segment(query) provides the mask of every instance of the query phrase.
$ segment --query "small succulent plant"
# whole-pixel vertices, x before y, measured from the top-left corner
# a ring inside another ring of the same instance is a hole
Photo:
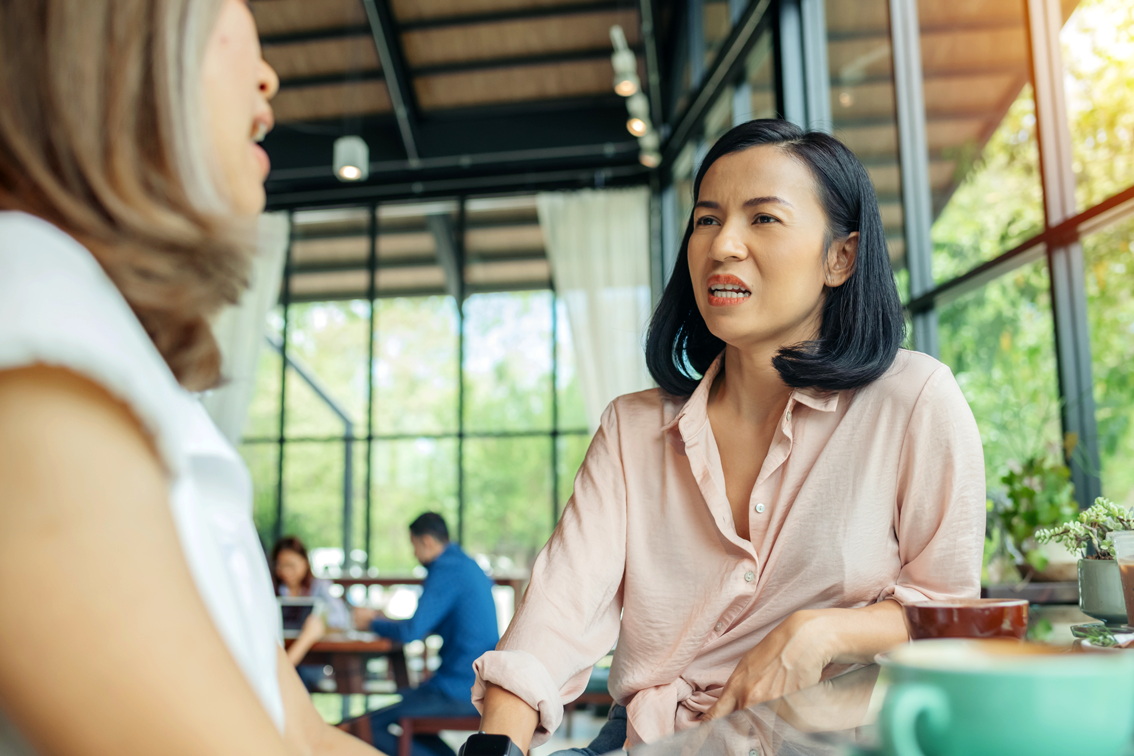
[[[1034,537],[1038,543],[1058,543],[1085,559],[1114,559],[1113,544],[1110,535],[1113,531],[1134,530],[1134,508],[1127,509],[1104,497],[1098,497],[1092,506],[1080,512],[1075,520],[1055,527],[1037,530]]]

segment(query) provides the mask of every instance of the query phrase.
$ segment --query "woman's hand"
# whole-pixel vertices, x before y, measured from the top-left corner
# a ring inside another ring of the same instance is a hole
[[[908,640],[901,606],[894,600],[884,600],[859,608],[802,610],[791,615],[741,658],[727,682],[718,701],[705,715],[705,720],[726,716],[731,712],[783,696],[819,682],[827,664],[870,664],[876,655]]]
[[[822,629],[824,616],[822,610],[795,612],[742,657],[726,683],[719,699],[702,719],[715,719],[818,683],[823,670],[832,660],[832,654],[826,650],[827,640]]]
[[[362,630],[369,630],[373,620],[378,619],[386,619],[386,615],[382,611],[365,607],[355,607],[352,611],[352,619],[355,629]]]
[[[300,632],[293,642],[287,649],[287,657],[293,666],[298,666],[312,646],[326,635],[327,627],[322,616],[313,612],[305,621]]]

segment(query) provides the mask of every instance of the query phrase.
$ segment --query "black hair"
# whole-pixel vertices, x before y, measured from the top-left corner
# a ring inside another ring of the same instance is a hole
[[[852,273],[842,285],[827,290],[818,339],[781,348],[772,362],[787,386],[831,390],[861,387],[878,378],[890,367],[903,340],[906,325],[888,254],[875,191],[864,166],[844,144],[826,133],[802,130],[788,121],[763,119],[740,124],[722,136],[708,152],[694,180],[693,195],[695,203],[706,172],[720,157],[760,145],[775,145],[808,167],[812,174],[828,223],[825,246],[858,231],[858,249]],[[694,225],[691,213],[671,277],[651,318],[646,345],[646,362],[652,376],[663,390],[677,396],[689,396],[715,357],[724,349],[724,342],[710,332],[697,307],[688,266],[688,246]]]
[[[440,514],[433,512],[426,512],[417,517],[409,526],[410,534],[419,538],[429,534],[443,544],[449,542],[449,532],[445,520]]]

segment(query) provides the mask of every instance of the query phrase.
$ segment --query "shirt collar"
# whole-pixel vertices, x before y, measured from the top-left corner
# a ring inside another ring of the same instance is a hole
[[[664,424],[661,429],[663,433],[675,432],[684,440],[697,431],[707,422],[707,402],[710,389],[723,364],[723,350],[709,366],[694,391],[682,406],[673,419]],[[812,387],[795,389],[789,397],[788,408],[798,403],[818,411],[833,412],[837,410],[840,392],[820,390]]]

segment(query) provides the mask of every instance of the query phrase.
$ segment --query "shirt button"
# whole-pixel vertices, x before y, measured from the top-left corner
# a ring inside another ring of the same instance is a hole
[[[748,756],[759,756],[759,752],[757,750],[753,749],[748,752]]]
[[[762,503],[757,503],[755,506],[755,511],[758,513],[762,513],[764,512],[766,508],[764,504]]]
[[[724,629],[723,628],[724,626],[723,622],[719,622],[715,624],[715,629],[718,633],[719,632]]]
[[[749,583],[753,582],[755,576],[753,571],[747,571],[744,576],[745,581]]]

